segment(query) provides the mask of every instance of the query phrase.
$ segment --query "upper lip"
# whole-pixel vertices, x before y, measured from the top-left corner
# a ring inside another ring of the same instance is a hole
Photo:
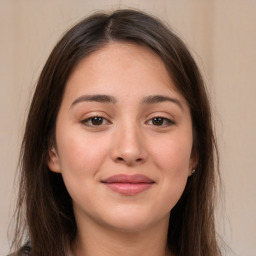
[[[154,183],[154,181],[147,177],[147,176],[139,174],[130,175],[124,174],[117,174],[119,175],[114,175],[107,178],[103,180],[102,179],[102,183],[129,183],[133,184],[144,183],[151,184],[149,183]]]

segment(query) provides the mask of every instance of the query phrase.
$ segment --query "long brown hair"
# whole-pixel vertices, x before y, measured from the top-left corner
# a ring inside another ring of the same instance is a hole
[[[66,255],[66,248],[75,238],[77,229],[72,207],[72,201],[66,189],[61,175],[49,171],[46,161],[49,150],[55,142],[55,127],[56,119],[61,103],[67,80],[78,63],[89,54],[96,51],[111,41],[128,42],[146,46],[153,50],[164,62],[177,89],[186,100],[190,108],[192,118],[194,139],[193,152],[198,158],[198,164],[195,173],[188,180],[184,193],[175,207],[171,210],[168,237],[168,248],[177,256],[217,256],[221,255],[216,239],[214,216],[216,181],[218,174],[218,164],[216,144],[212,128],[211,112],[202,77],[195,62],[183,42],[171,31],[157,19],[142,12],[131,10],[119,10],[109,14],[95,14],[83,20],[68,31],[57,44],[50,55],[41,73],[31,105],[27,121],[20,157],[20,187],[17,207],[16,230],[14,245],[19,246],[26,238],[31,244],[30,256],[57,256]]]

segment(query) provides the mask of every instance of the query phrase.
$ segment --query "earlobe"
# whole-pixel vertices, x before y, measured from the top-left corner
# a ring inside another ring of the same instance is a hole
[[[53,146],[49,151],[47,159],[47,164],[49,169],[53,172],[57,173],[61,173],[60,168],[59,158],[56,150]]]
[[[189,171],[188,175],[190,176],[194,174],[196,172],[196,168],[198,164],[198,155],[197,153],[193,153],[190,160],[189,167]]]

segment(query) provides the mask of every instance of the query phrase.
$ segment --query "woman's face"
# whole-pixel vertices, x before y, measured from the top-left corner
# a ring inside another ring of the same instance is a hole
[[[93,53],[81,61],[69,78],[56,122],[56,148],[50,149],[48,165],[53,172],[61,173],[68,191],[73,201],[74,212],[78,225],[89,222],[127,231],[141,230],[160,223],[168,223],[170,211],[178,201],[185,187],[187,179],[196,163],[191,154],[193,140],[190,110],[184,98],[177,91],[161,59],[149,49],[136,45],[124,43],[110,43],[101,49]]]

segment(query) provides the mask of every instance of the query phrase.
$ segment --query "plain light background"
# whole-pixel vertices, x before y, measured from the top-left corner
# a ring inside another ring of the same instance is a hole
[[[170,25],[185,42],[195,57],[201,69],[209,91],[213,107],[215,122],[219,144],[225,206],[224,210],[220,211],[217,217],[219,233],[234,252],[228,250],[225,255],[256,256],[256,122],[256,0],[118,0],[24,0],[0,0],[0,144],[0,198],[1,202],[0,213],[0,255],[7,255],[10,241],[7,237],[7,230],[13,211],[17,186],[14,182],[20,145],[24,128],[26,116],[36,81],[44,63],[51,50],[64,31],[69,28],[80,19],[98,10],[114,10],[120,8],[137,8],[148,12],[159,17]]]

